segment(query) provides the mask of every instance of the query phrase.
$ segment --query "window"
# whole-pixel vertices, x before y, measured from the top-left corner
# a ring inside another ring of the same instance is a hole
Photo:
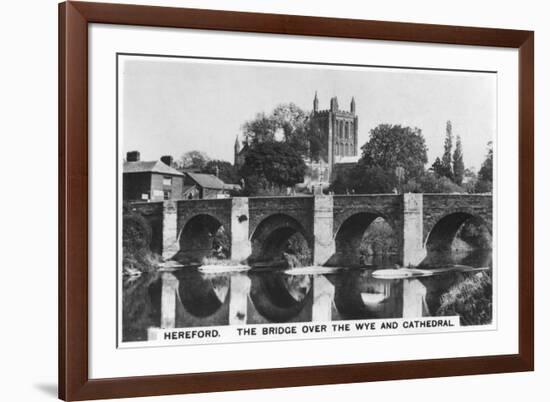
[[[167,176],[164,176],[163,179],[163,186],[171,186],[172,184],[172,178]]]
[[[169,190],[165,190],[163,196],[164,194],[164,200],[170,200],[171,198],[171,191]]]

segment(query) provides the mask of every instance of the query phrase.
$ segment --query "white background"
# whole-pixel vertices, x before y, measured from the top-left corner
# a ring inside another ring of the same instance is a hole
[[[2,4],[1,43],[3,54],[0,70],[0,97],[2,104],[0,162],[2,178],[2,242],[4,278],[1,292],[2,329],[0,352],[4,377],[0,391],[3,400],[39,401],[55,399],[57,371],[57,154],[57,7],[54,1],[30,1]],[[361,400],[376,398],[391,400],[456,401],[489,399],[494,400],[547,400],[545,380],[550,376],[548,339],[550,330],[544,307],[550,305],[549,293],[544,285],[550,281],[550,272],[544,267],[545,232],[544,227],[548,222],[547,203],[548,185],[543,182],[550,167],[545,152],[548,148],[549,119],[546,111],[550,106],[548,94],[537,89],[536,104],[537,185],[537,301],[537,361],[535,373],[514,374],[286,389],[152,398],[147,400],[217,401],[298,400],[332,401],[336,399]],[[162,1],[155,4],[342,17],[531,29],[536,30],[536,89],[550,88],[547,76],[542,73],[550,70],[550,59],[547,53],[550,45],[550,34],[543,2],[526,1],[507,4],[501,1],[463,1],[459,3],[402,1],[367,4],[350,1],[238,1]]]

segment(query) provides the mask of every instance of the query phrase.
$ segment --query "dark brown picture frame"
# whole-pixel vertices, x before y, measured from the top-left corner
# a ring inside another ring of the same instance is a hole
[[[534,370],[534,89],[534,32],[526,31],[342,19],[114,4],[67,2],[59,5],[59,397],[65,400],[77,400],[158,395],[327,384],[524,371]],[[519,50],[519,229],[519,353],[512,355],[303,367],[102,379],[89,379],[88,370],[88,69],[88,27],[89,23],[97,23],[316,36],[514,48]]]

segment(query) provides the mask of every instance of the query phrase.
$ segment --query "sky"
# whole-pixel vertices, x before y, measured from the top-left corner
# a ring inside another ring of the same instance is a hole
[[[420,70],[373,67],[325,66],[289,63],[213,60],[160,57],[123,57],[120,80],[122,84],[121,97],[122,151],[140,150],[142,160],[157,160],[163,155],[172,155],[176,159],[189,150],[205,151],[210,158],[232,161],[235,137],[242,133],[243,124],[261,112],[270,113],[278,104],[291,102],[307,111],[312,110],[314,94],[317,90],[320,110],[329,108],[330,97],[337,96],[340,109],[349,110],[351,98],[355,96],[359,146],[368,141],[370,130],[382,123],[396,124],[421,128],[428,150],[428,167],[442,154],[447,120],[452,121],[453,135],[461,135],[465,166],[479,170],[487,152],[487,144],[496,134],[496,103],[497,77],[495,73]]]

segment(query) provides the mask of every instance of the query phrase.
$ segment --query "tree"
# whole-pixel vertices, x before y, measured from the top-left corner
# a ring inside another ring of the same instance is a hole
[[[305,111],[304,111],[293,103],[286,104],[281,104],[274,109],[271,116],[278,130],[282,131],[283,137],[285,142],[293,146],[296,150],[302,154],[306,154],[309,148],[309,133],[308,116]]]
[[[411,180],[404,185],[403,192],[424,193],[465,193],[464,189],[445,176],[441,176],[429,171],[419,177]]]
[[[485,192],[492,192],[493,182],[493,155],[492,142],[488,142],[488,148],[487,155],[478,173],[478,179],[476,185],[476,192],[484,193]]]
[[[246,122],[243,126],[243,132],[249,144],[253,145],[266,142],[274,142],[278,140],[278,136],[284,142],[292,146],[302,155],[308,155],[310,146],[310,123],[306,112],[293,103],[279,104],[268,116],[264,113],[257,114],[253,120]]]
[[[331,183],[330,190],[337,194],[348,194],[352,193],[375,194],[392,193],[397,186],[397,179],[394,173],[390,171],[377,166],[369,167],[362,165],[356,165],[350,170],[343,172],[339,172]]]
[[[271,185],[289,187],[299,183],[303,182],[306,170],[306,166],[301,155],[290,145],[282,142],[265,142],[252,145],[245,157],[245,161],[239,172],[244,179],[248,193],[257,191],[261,187],[265,187]]]
[[[370,139],[362,148],[363,153],[361,158],[358,163],[363,169],[375,167],[380,167],[383,171],[394,172],[396,167],[400,166],[405,169],[405,180],[423,175],[424,167],[427,162],[427,150],[421,130],[417,128],[403,127],[399,125],[381,124],[370,131]]]
[[[209,161],[209,157],[204,152],[196,150],[192,150],[185,153],[181,156],[181,167],[185,169],[193,169],[201,171],[205,168],[207,162]]]
[[[357,193],[368,194],[381,194],[393,192],[397,185],[397,179],[393,171],[377,166],[367,167],[363,165],[357,165],[355,169],[352,170],[351,175],[351,187],[348,191]]]
[[[212,160],[207,162],[203,170],[203,172],[218,176],[220,179],[226,183],[238,183],[240,177],[236,168],[230,163],[226,161],[218,160]]]
[[[475,168],[466,168],[464,171],[462,188],[463,187],[469,193],[475,193],[476,191],[477,178],[477,174],[474,169]]]
[[[461,142],[461,138],[458,134],[456,141],[455,149],[453,155],[453,174],[454,182],[459,185],[463,185],[462,184],[464,177],[464,173],[465,167],[464,169],[463,155]]]
[[[438,156],[432,165],[431,168],[431,169],[436,175],[440,176],[444,176],[443,170],[443,166],[440,158]]]
[[[493,181],[493,155],[492,142],[488,142],[488,148],[487,155],[478,173],[479,180],[483,180],[491,182]]]
[[[242,129],[245,137],[248,143],[252,145],[265,142],[271,142],[275,141],[276,128],[276,122],[270,117],[269,117],[264,113],[258,113],[254,119],[247,122],[243,125]]]
[[[451,121],[447,121],[446,128],[446,135],[444,143],[444,152],[441,160],[442,166],[441,173],[443,173],[439,175],[447,177],[453,181],[452,160],[452,145],[453,141],[452,134],[452,125]]]

